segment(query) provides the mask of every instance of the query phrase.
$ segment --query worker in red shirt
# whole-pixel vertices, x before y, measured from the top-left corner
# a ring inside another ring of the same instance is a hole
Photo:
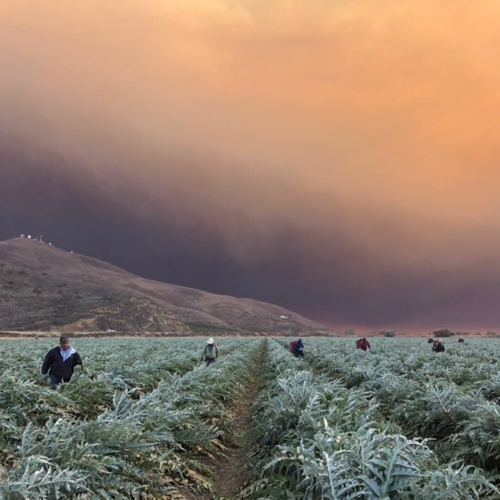
[[[356,341],[356,347],[357,349],[361,349],[365,351],[370,350],[371,347],[369,341],[364,337]]]

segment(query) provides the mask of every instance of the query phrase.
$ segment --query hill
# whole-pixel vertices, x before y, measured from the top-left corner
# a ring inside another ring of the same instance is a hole
[[[195,289],[145,279],[102,261],[62,250],[37,240],[25,238],[15,238],[0,243],[0,330],[43,331],[53,330],[70,332],[115,330],[119,332],[158,332],[178,334],[211,333],[253,333],[258,332],[296,334],[311,333],[327,329],[322,325],[278,306],[250,299],[218,295]]]

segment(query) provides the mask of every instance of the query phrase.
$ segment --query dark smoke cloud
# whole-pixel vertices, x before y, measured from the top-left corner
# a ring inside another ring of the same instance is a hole
[[[402,326],[416,329],[432,325],[485,326],[494,325],[499,319],[490,299],[498,293],[497,278],[489,273],[489,264],[467,268],[460,266],[445,268],[408,267],[397,262],[403,248],[395,238],[405,236],[411,244],[411,231],[386,216],[365,212],[362,220],[375,231],[383,231],[386,248],[385,255],[380,255],[377,247],[381,241],[372,242],[372,248],[356,235],[356,227],[345,227],[355,223],[359,215],[326,200],[317,199],[314,203],[298,194],[290,211],[298,217],[295,225],[292,218],[272,225],[271,236],[259,234],[259,225],[249,216],[220,213],[218,224],[228,219],[239,234],[245,234],[244,249],[252,248],[259,257],[246,256],[244,251],[237,250],[217,224],[209,223],[214,213],[210,206],[193,214],[193,199],[168,191],[169,202],[151,199],[149,193],[125,179],[95,179],[88,175],[83,165],[74,164],[70,167],[63,157],[38,150],[3,145],[0,149],[0,238],[5,239],[21,233],[41,234],[57,246],[111,262],[142,276],[219,293],[254,298],[279,304],[335,326],[354,324],[365,328]],[[332,223],[321,232],[314,226],[315,216],[324,210],[331,214]],[[119,198],[107,196],[108,187],[112,182]],[[301,214],[312,226],[300,220],[301,211],[307,209],[307,215]],[[336,219],[349,222],[335,224]]]

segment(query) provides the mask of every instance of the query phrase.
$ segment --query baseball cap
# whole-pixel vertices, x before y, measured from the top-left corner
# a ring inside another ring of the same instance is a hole
[[[67,343],[69,342],[69,338],[65,336],[61,336],[60,339],[60,343]]]

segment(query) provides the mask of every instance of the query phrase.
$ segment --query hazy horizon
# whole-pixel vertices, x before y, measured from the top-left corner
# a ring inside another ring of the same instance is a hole
[[[407,330],[446,327],[462,330],[500,328],[500,242],[498,145],[500,72],[497,62],[499,4],[493,1],[467,2],[298,0],[266,3],[249,0],[182,0],[40,2],[5,0],[0,5],[0,233],[2,240],[22,233],[43,234],[58,246],[114,263],[141,276],[228,295],[244,296],[275,303],[332,326]]]

